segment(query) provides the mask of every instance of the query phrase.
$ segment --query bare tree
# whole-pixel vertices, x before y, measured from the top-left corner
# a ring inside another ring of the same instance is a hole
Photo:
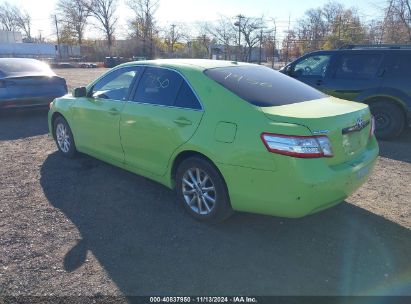
[[[224,46],[224,59],[229,59],[231,55],[231,45],[235,44],[236,38],[236,30],[231,21],[229,17],[224,16],[220,16],[220,18],[213,24],[207,23],[203,23],[202,27],[203,26],[206,32],[208,32],[216,42]]]
[[[207,22],[197,22],[195,25],[197,32],[197,36],[195,40],[198,45],[203,49],[204,53],[203,57],[210,58],[211,53],[210,52],[210,47],[213,40],[209,32],[209,26]]]
[[[31,18],[27,11],[22,10],[18,7],[7,2],[0,5],[0,23],[5,31],[15,31],[22,30],[23,34],[27,40],[31,40]]]
[[[181,24],[171,24],[170,27],[164,30],[165,37],[165,42],[169,49],[169,52],[173,55],[174,53],[176,44],[183,41],[181,40],[188,39],[187,30],[185,26],[186,25],[179,23]]]
[[[8,2],[4,2],[4,3],[0,5],[0,23],[4,31],[16,31],[18,30],[18,26],[16,22],[15,13],[15,7],[9,3]]]
[[[31,17],[27,11],[18,10],[16,6],[15,11],[15,21],[17,26],[23,33],[25,37],[29,42],[32,40],[31,33]]]
[[[406,31],[408,37],[404,37],[405,42],[411,42],[411,5],[409,0],[394,0],[389,3],[391,9],[390,13],[394,14],[392,15],[394,16],[389,16],[389,18],[396,19],[400,21],[400,28],[401,28]]]
[[[86,0],[58,0],[56,7],[56,12],[60,21],[61,22],[66,33],[75,37],[79,45],[81,45],[83,41],[84,37],[85,29],[87,25],[88,19],[90,15],[91,6],[91,2],[87,2]]]
[[[115,15],[118,4],[118,0],[91,0],[91,3],[87,5],[90,11],[90,14],[96,19],[98,23],[98,27],[103,31],[106,37],[108,44],[109,48],[111,48],[113,44],[114,33],[118,19]]]
[[[244,39],[245,43],[246,53],[244,59],[250,62],[251,58],[252,49],[262,38],[260,35],[260,30],[265,27],[263,18],[244,17],[240,25],[240,31]]]
[[[154,55],[154,45],[153,36],[156,30],[155,27],[155,14],[159,6],[159,0],[128,0],[127,5],[132,9],[135,14],[134,19],[129,22],[129,26],[130,26],[132,30],[132,34],[135,38],[143,40],[143,52],[144,56],[152,58]]]

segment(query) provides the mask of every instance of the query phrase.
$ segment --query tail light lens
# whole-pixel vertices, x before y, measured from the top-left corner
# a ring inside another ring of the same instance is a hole
[[[300,158],[311,158],[332,157],[333,155],[331,144],[327,136],[292,136],[275,134],[267,133],[262,133],[261,138],[266,147],[269,152]]]
[[[375,120],[374,116],[371,116],[371,125],[370,129],[369,138],[372,138],[374,136],[375,132]]]

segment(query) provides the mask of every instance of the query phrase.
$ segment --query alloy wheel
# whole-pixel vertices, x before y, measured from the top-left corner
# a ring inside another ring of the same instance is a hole
[[[56,136],[57,142],[59,147],[63,153],[67,153],[69,152],[71,143],[70,142],[70,138],[68,130],[66,126],[62,123],[58,123],[56,127]]]
[[[200,215],[207,215],[212,212],[216,205],[217,195],[215,187],[213,182],[211,178],[207,173],[202,170],[198,168],[189,168],[184,174],[182,180],[182,191],[184,198],[185,203],[191,208],[191,210]]]

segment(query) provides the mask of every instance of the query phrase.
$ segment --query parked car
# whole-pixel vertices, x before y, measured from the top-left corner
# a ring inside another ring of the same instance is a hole
[[[218,220],[226,218],[234,210],[289,217],[301,217],[337,205],[364,183],[371,172],[378,154],[378,147],[373,131],[373,123],[368,106],[327,96],[319,91],[271,69],[257,65],[211,60],[155,60],[124,64],[111,70],[86,87],[74,89],[73,96],[68,95],[53,102],[48,116],[50,133],[55,140],[60,151],[65,157],[74,157],[77,151],[83,152],[106,162],[152,179],[176,190],[178,198],[192,216],[201,220]]]
[[[81,68],[97,68],[97,65],[94,63],[82,63],[78,66]]]
[[[67,87],[65,79],[58,76],[52,71],[48,65],[40,61],[34,59],[18,58],[0,58],[0,109],[22,108],[48,106],[53,99],[67,94]]]
[[[376,121],[376,134],[378,138],[389,139],[398,136],[406,126],[411,125],[411,46],[370,45],[361,45],[357,46],[350,46],[336,50],[311,52],[291,63],[280,71],[330,95],[344,99],[368,104]]]

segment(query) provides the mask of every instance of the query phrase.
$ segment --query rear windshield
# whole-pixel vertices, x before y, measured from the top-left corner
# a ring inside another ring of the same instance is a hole
[[[4,76],[19,74],[27,74],[31,73],[36,74],[51,74],[53,73],[48,65],[40,61],[29,59],[10,58],[0,59],[0,73]]]
[[[326,97],[326,95],[311,87],[290,77],[266,67],[253,65],[247,66],[228,67],[208,69],[204,73],[212,79],[241,98],[254,105],[264,107],[278,106],[302,102]]]

